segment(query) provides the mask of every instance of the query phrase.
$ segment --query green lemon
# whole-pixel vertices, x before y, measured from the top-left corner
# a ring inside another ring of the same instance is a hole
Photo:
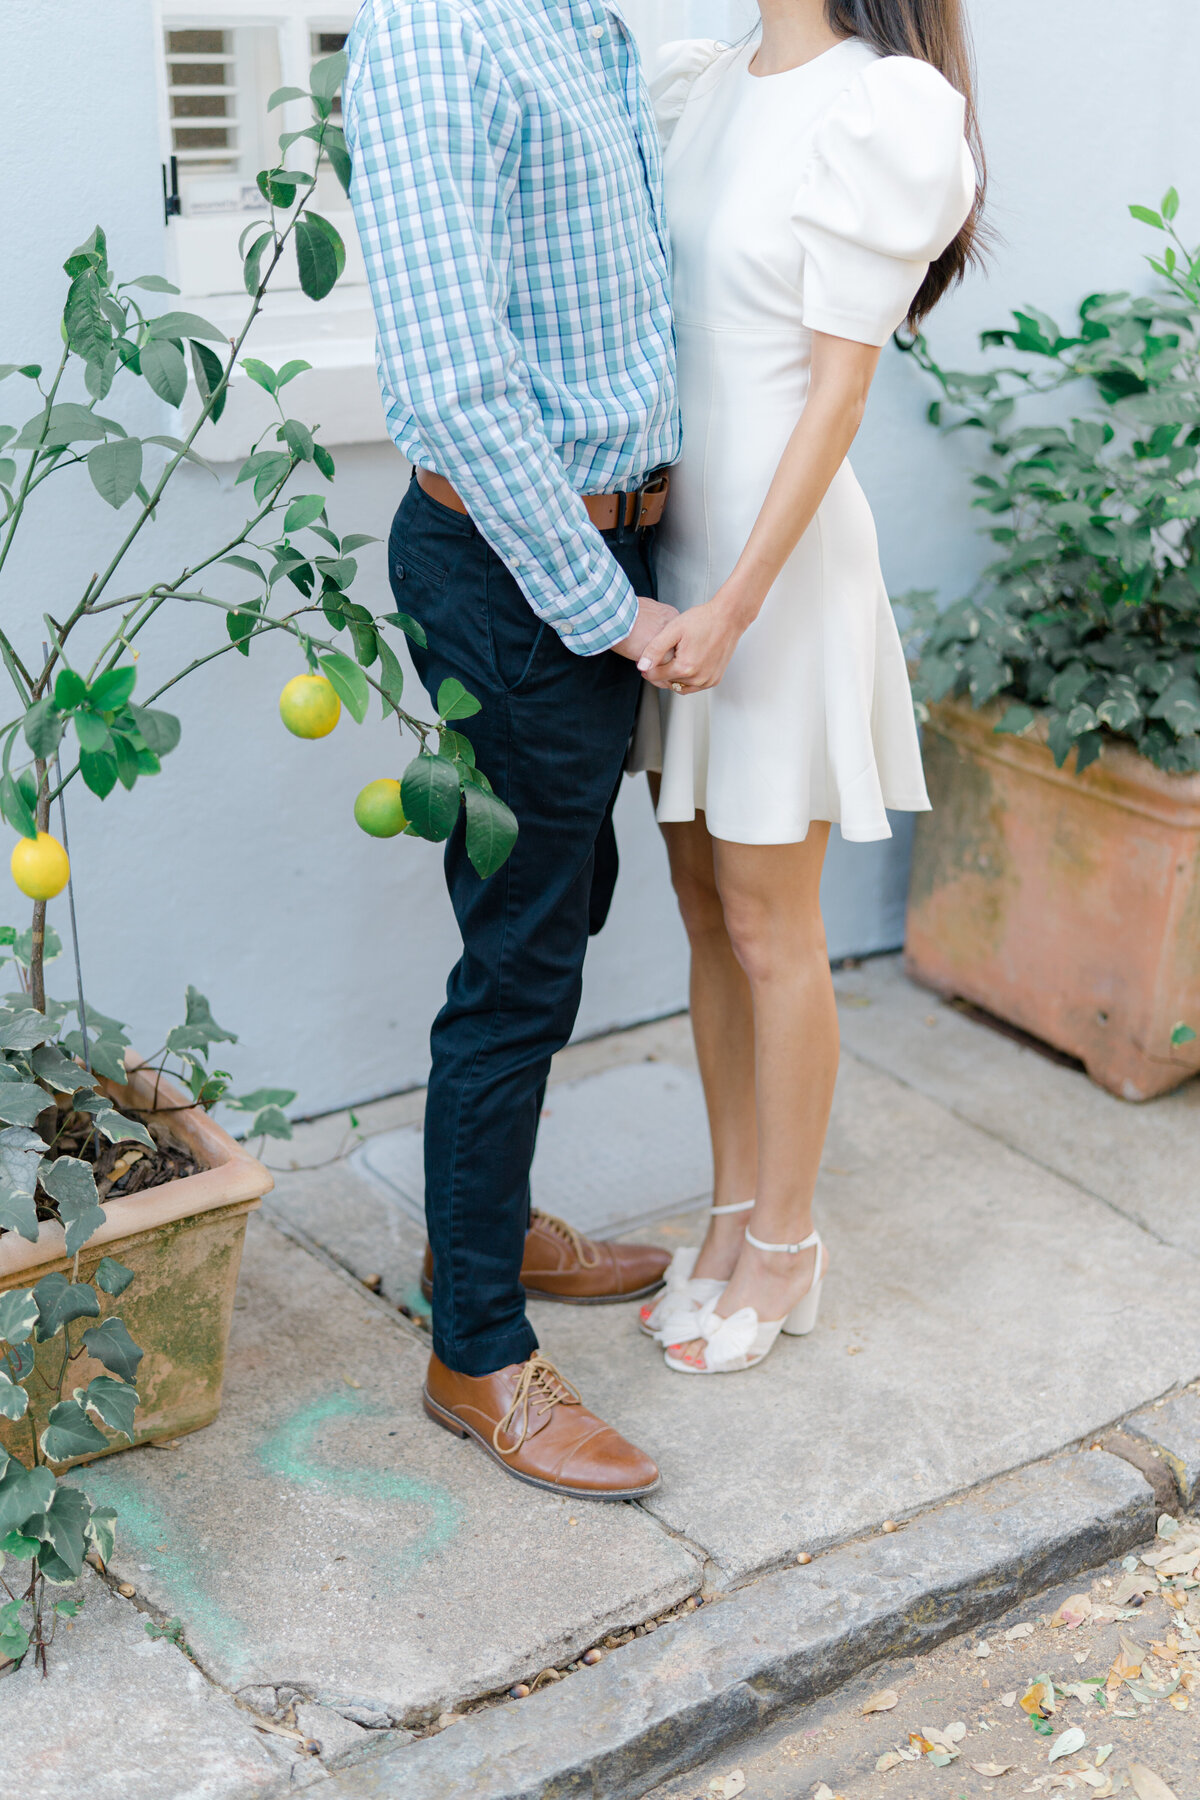
[[[354,817],[360,828],[373,837],[389,838],[401,833],[406,829],[408,822],[403,809],[400,782],[391,778],[379,778],[367,784],[359,793],[354,804]]]
[[[288,730],[299,737],[313,739],[328,735],[338,722],[342,705],[330,681],[322,675],[304,674],[292,678],[281,692],[279,703],[280,716]]]

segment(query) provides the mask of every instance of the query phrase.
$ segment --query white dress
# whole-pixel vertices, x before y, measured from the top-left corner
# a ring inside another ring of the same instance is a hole
[[[664,143],[667,213],[672,243],[683,444],[657,549],[660,598],[684,609],[709,599],[734,568],[806,400],[813,330],[882,346],[905,316],[930,263],[954,238],[974,201],[975,170],[964,136],[964,100],[931,66],[909,58],[882,58],[859,40],[848,40],[799,68],[764,78],[748,72],[755,44],[730,47],[702,39],[665,46],[652,88]],[[684,697],[646,689],[629,766],[662,771],[659,821],[687,821],[702,811],[713,836],[753,845],[801,841],[813,819],[837,822],[847,839],[865,841],[891,836],[886,809],[925,810],[927,800],[904,656],[881,573],[872,513],[846,461],[715,689]]]

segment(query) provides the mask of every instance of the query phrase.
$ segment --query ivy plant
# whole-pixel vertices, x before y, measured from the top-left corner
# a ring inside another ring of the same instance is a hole
[[[1127,741],[1163,771],[1200,771],[1200,249],[1186,245],[1177,231],[1178,194],[1172,188],[1157,209],[1131,206],[1132,215],[1164,239],[1160,252],[1147,258],[1160,283],[1151,294],[1097,293],[1084,298],[1070,332],[1034,306],[1013,314],[1014,324],[982,333],[982,347],[1020,358],[978,373],[941,368],[923,336],[901,342],[942,391],[928,409],[932,424],[950,432],[971,429],[986,435],[991,461],[973,480],[995,552],[974,592],[940,612],[931,593],[900,598],[921,651],[913,688],[919,717],[946,695],[967,696],[976,708],[1000,699],[1009,702],[995,729],[1007,733],[1043,732],[1060,768],[1074,751],[1077,772],[1096,760],[1106,737]],[[1080,387],[1086,406],[1064,423],[1060,391]]]

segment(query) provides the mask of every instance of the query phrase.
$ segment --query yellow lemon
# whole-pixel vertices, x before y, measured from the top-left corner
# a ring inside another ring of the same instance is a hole
[[[333,730],[340,716],[341,704],[335,689],[327,678],[320,675],[304,674],[292,678],[281,692],[279,703],[280,716],[288,730],[299,737],[313,739],[325,736]]]
[[[69,858],[62,845],[49,833],[39,830],[36,839],[21,837],[13,848],[10,865],[12,876],[19,890],[32,899],[42,901],[53,898],[66,886],[70,872]]]
[[[368,783],[358,794],[354,807],[354,817],[359,826],[368,834],[378,838],[390,838],[406,830],[408,822],[403,809],[400,782],[391,778],[381,778]]]

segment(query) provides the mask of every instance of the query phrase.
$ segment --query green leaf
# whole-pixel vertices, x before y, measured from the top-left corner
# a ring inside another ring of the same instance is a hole
[[[221,388],[225,377],[224,366],[220,358],[204,344],[193,340],[189,340],[193,374],[202,405],[207,406],[212,402],[209,418],[212,423],[216,423],[224,411],[228,398],[228,387]],[[218,397],[213,401],[214,393]]]
[[[96,754],[106,751],[111,747],[111,733],[109,724],[95,711],[79,709],[74,716],[75,730],[81,749]]]
[[[38,834],[33,811],[17,783],[9,774],[0,777],[0,815],[23,836],[33,839]]]
[[[327,238],[335,253],[337,279],[343,275],[346,263],[345,245],[339,233],[330,221],[322,216],[310,211],[306,216],[309,224]]]
[[[41,1467],[27,1470],[13,1459],[0,1476],[0,1536],[14,1529],[20,1530],[30,1518],[44,1514],[51,1502],[56,1490],[55,1478],[49,1470]]]
[[[244,462],[235,481],[235,486],[248,479],[253,480],[256,498],[261,502],[269,491],[283,480],[291,472],[292,460],[290,456],[280,452],[257,452]]]
[[[24,1417],[28,1407],[28,1395],[23,1387],[15,1385],[5,1370],[0,1366],[0,1416],[15,1422]]]
[[[439,717],[446,720],[460,719],[472,716],[481,710],[481,703],[466,690],[462,683],[455,678],[448,678],[441,683],[437,694],[436,707]]]
[[[246,253],[244,258],[243,273],[244,284],[248,293],[253,296],[258,290],[261,280],[260,264],[266,247],[275,243],[275,234],[269,230],[258,237]]]
[[[381,703],[385,719],[389,712],[398,710],[403,693],[404,677],[402,668],[396,656],[384,639],[376,634],[376,647],[380,664],[379,683],[385,697]]]
[[[285,1140],[290,1139],[293,1135],[291,1123],[281,1109],[276,1106],[267,1106],[259,1111],[253,1119],[246,1132],[247,1139],[264,1135]]]
[[[328,481],[333,482],[335,475],[335,462],[330,452],[322,445],[314,443],[313,458],[315,464],[319,471]]]
[[[263,602],[259,598],[246,606],[227,613],[225,617],[227,636],[242,655],[249,655],[250,639],[260,618]]]
[[[281,428],[282,436],[293,456],[311,462],[313,455],[313,438],[310,430],[300,421],[290,419],[285,421]]]
[[[298,375],[311,369],[313,365],[302,359],[291,359],[278,371],[277,386],[280,390]]]
[[[143,1351],[132,1341],[122,1319],[110,1317],[100,1325],[86,1330],[83,1335],[84,1344],[89,1354],[112,1373],[131,1383],[135,1382],[138,1365],[142,1359]]]
[[[14,1664],[20,1664],[29,1649],[31,1641],[28,1631],[20,1624],[19,1614],[23,1601],[19,1599],[0,1607],[0,1656]]]
[[[403,809],[415,834],[430,841],[441,841],[448,837],[457,819],[460,800],[459,778],[454,764],[446,759],[422,751],[408,766],[400,780]]]
[[[217,1042],[237,1043],[237,1035],[220,1026],[213,1016],[209,1000],[189,984],[186,993],[186,1008],[185,1017],[186,1025],[199,1034],[203,1043],[207,1045]]]
[[[275,90],[268,99],[267,110],[271,111],[284,104],[293,100],[306,99],[310,97],[308,91],[294,86],[284,86]]]
[[[57,750],[65,729],[65,723],[58,712],[54,698],[47,694],[26,712],[23,729],[26,741],[34,755],[48,761]]]
[[[362,723],[366,716],[370,698],[370,688],[359,666],[341,651],[323,652],[319,658],[321,671],[327,676],[341,700],[357,723]]]
[[[70,348],[90,364],[103,362],[112,347],[113,327],[102,306],[100,285],[95,270],[87,269],[76,277],[69,290],[64,312],[64,327]]]
[[[250,558],[235,553],[231,553],[220,560],[224,563],[230,565],[261,580],[263,579],[263,571],[260,565]]]
[[[80,1159],[68,1156],[60,1156],[43,1165],[41,1179],[43,1188],[55,1202],[66,1233],[65,1246],[68,1255],[74,1255],[106,1220],[106,1214],[99,1204],[97,1188],[91,1167]]]
[[[333,125],[328,125],[324,134],[323,147],[336,177],[345,192],[349,193],[352,171],[351,161],[344,134],[341,128]]]
[[[128,437],[97,445],[87,456],[87,466],[93,485],[104,500],[116,510],[124,505],[134,493],[141,478],[143,457],[141,441],[134,437]]]
[[[14,1190],[5,1183],[0,1182],[0,1228],[15,1231],[27,1241],[37,1244],[39,1235],[39,1225],[35,1203],[32,1195]]]
[[[278,382],[275,371],[266,363],[253,357],[244,357],[241,362],[241,366],[248,376],[268,393],[274,396],[277,391]]]
[[[11,1289],[0,1295],[0,1340],[16,1345],[26,1342],[37,1323],[39,1308],[31,1288]]]
[[[72,1094],[82,1089],[90,1089],[94,1084],[89,1074],[55,1045],[46,1044],[35,1049],[31,1059],[33,1071],[40,1081],[56,1091]]]
[[[102,1258],[95,1271],[93,1279],[98,1287],[105,1293],[113,1297],[119,1297],[135,1278],[133,1272],[115,1259],[107,1255]]]
[[[49,1105],[53,1103],[51,1098],[37,1082],[0,1083],[0,1120],[7,1124],[32,1127],[39,1114]]]
[[[99,1298],[89,1283],[70,1283],[60,1272],[53,1272],[40,1279],[33,1291],[40,1311],[36,1331],[37,1341],[42,1342],[54,1336],[74,1319],[82,1317],[98,1317],[100,1312]]]
[[[273,206],[288,210],[294,204],[297,190],[297,181],[295,172],[280,168],[260,171],[257,177],[257,185],[266,200]]]
[[[177,717],[159,709],[152,709],[130,704],[128,709],[147,748],[157,756],[169,754],[180,742],[181,726]]]
[[[20,1532],[15,1530],[6,1534],[0,1541],[0,1556],[11,1556],[20,1561],[27,1561],[37,1554],[40,1540],[33,1538],[27,1538]],[[0,1655],[10,1654],[5,1650],[3,1638],[0,1636]]]
[[[242,1096],[225,1095],[225,1104],[235,1110],[250,1112],[256,1112],[267,1106],[286,1107],[296,1099],[296,1091],[271,1088],[260,1088]]]
[[[1129,212],[1134,218],[1158,229],[1163,229],[1163,221],[1159,213],[1139,205],[1130,205]]]
[[[86,1390],[76,1390],[75,1397],[85,1409],[94,1411],[110,1429],[120,1432],[132,1441],[135,1414],[139,1398],[136,1388],[107,1376],[97,1376],[89,1383]]]
[[[141,372],[155,393],[173,407],[178,407],[187,393],[187,366],[182,352],[176,344],[167,339],[151,339],[140,350]]]
[[[17,1050],[29,1050],[47,1041],[53,1034],[53,1028],[47,1016],[27,1005],[8,1011],[0,1011],[0,1049]],[[4,1134],[0,1134],[1,1144]]]
[[[67,402],[53,406],[47,415],[45,409],[24,425],[12,445],[13,449],[32,448],[40,443],[44,449],[67,447],[75,442],[99,440],[109,435],[124,436],[125,432],[117,423],[97,415],[91,408],[75,403]]]
[[[125,287],[136,287],[151,292],[164,293],[176,295],[180,294],[180,289],[163,277],[156,275],[150,275],[134,278],[121,286]]]
[[[309,525],[324,513],[326,503],[322,495],[299,495],[291,501],[284,516],[283,525],[284,532],[290,534]]]
[[[81,1404],[75,1400],[57,1402],[49,1411],[47,1425],[39,1440],[42,1453],[50,1462],[62,1463],[77,1457],[93,1454],[108,1447],[108,1440],[87,1416]],[[80,1532],[79,1568],[82,1567],[82,1532]],[[62,1555],[60,1544],[56,1541],[53,1546],[58,1554]],[[58,1534],[69,1543],[69,1532]]]
[[[1173,1027],[1170,1036],[1171,1047],[1181,1047],[1195,1041],[1197,1037],[1197,1033],[1195,1029],[1185,1022],[1178,1022]],[[4,1335],[1,1330],[0,1335]]]
[[[1161,204],[1161,216],[1165,221],[1170,222],[1175,218],[1179,207],[1179,196],[1176,188],[1172,187],[1167,192]]]
[[[84,1527],[85,1539],[89,1547],[97,1553],[103,1565],[110,1561],[115,1545],[116,1511],[110,1506],[93,1506],[90,1517]]]
[[[468,857],[481,879],[486,879],[496,872],[507,859],[517,839],[518,825],[515,816],[503,801],[473,785],[467,785],[463,792],[466,814],[466,846]]]
[[[294,237],[300,285],[305,294],[314,301],[324,298],[333,288],[338,278],[338,258],[334,243],[327,232],[315,222],[315,214],[300,219],[295,228]]]
[[[148,321],[147,329],[150,340],[166,339],[178,341],[185,339],[204,339],[225,344],[229,341],[224,332],[197,314],[181,311],[170,311]]]
[[[404,632],[417,647],[423,649],[427,647],[427,638],[423,627],[406,612],[394,612],[381,616],[381,622],[392,624]]]
[[[121,1143],[135,1141],[152,1150],[156,1148],[154,1141],[147,1129],[141,1122],[127,1118],[110,1106],[97,1113],[95,1120],[96,1130],[110,1142]],[[98,1068],[98,1056],[93,1051],[93,1066]],[[93,1110],[86,1107],[82,1110]]]
[[[310,72],[311,93],[317,98],[332,101],[336,96],[343,82],[348,65],[348,58],[344,49],[322,59],[313,65]]]
[[[17,1126],[10,1126],[0,1131],[0,1166],[6,1186],[19,1193],[32,1195],[36,1191],[41,1160],[46,1153],[46,1147],[38,1135],[30,1129]]]
[[[99,753],[82,751],[79,760],[80,772],[87,787],[101,799],[105,799],[117,783],[117,763],[114,755],[103,752]]]

